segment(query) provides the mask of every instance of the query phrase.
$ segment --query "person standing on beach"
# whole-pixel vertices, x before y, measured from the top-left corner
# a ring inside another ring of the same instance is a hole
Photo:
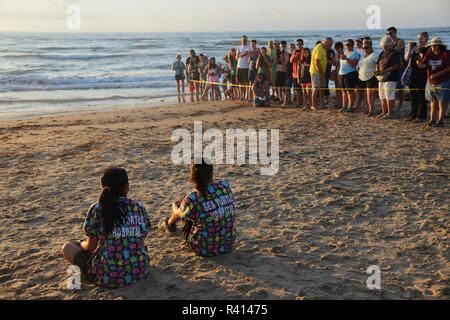
[[[240,87],[240,100],[244,102],[248,94],[246,94],[249,90],[248,86],[249,62],[249,58],[251,50],[250,46],[246,43],[248,43],[248,38],[244,35],[241,39],[241,47],[237,51],[238,66],[237,75],[238,79],[238,83]]]
[[[295,52],[295,44],[291,43],[289,46],[289,51],[286,52],[287,56],[286,79],[284,85],[284,102],[282,106],[287,106],[292,104],[291,87],[292,89],[293,83],[293,65],[291,61],[290,60],[292,53]]]
[[[238,87],[236,86],[237,82],[237,70],[238,62],[236,58],[236,50],[233,48],[229,50],[228,57],[228,64],[231,71],[231,80],[233,92],[233,96],[232,100],[239,100],[240,98],[240,92]]]
[[[280,49],[277,49],[275,58],[276,62],[276,80],[275,85],[277,88],[276,92],[277,91],[280,102],[283,102],[283,90],[285,85],[286,79],[287,69],[287,65],[289,58],[289,56],[286,51],[287,44],[286,41],[281,41],[280,44]]]
[[[316,110],[316,99],[318,95],[320,102],[320,107],[324,107],[324,97],[326,85],[326,78],[327,56],[326,52],[332,47],[333,41],[331,38],[327,38],[322,41],[318,43],[312,53],[311,60],[310,72],[312,81],[313,91],[311,104],[312,102],[311,110]]]
[[[373,49],[371,40],[363,40],[363,46],[364,54],[359,61],[358,66],[359,83],[359,87],[366,90],[366,94],[368,107],[368,111],[363,112],[363,114],[368,114],[368,116],[374,116],[375,96],[375,92],[378,87],[378,81],[374,75],[374,73],[376,70],[376,66],[378,59],[378,54]]]
[[[175,71],[175,79],[177,83],[177,91],[179,95],[180,93],[180,83],[181,81],[182,91],[183,95],[185,92],[184,80],[185,78],[184,74],[185,70],[185,66],[183,62],[181,61],[182,57],[179,53],[176,56],[176,61],[173,63],[172,70]]]
[[[339,74],[343,80],[343,95],[346,95],[347,99],[347,106],[343,104],[343,109],[339,110],[342,112],[353,112],[353,108],[355,101],[355,90],[358,79],[358,73],[356,67],[359,61],[360,57],[358,53],[354,49],[354,42],[352,39],[348,39],[345,43],[346,52],[340,55],[340,69]]]
[[[101,191],[98,202],[94,203],[88,211],[84,224],[83,230],[88,239],[83,241],[71,241],[63,245],[61,251],[68,262],[79,267],[86,280],[97,285],[109,288],[118,288],[142,280],[148,274],[150,261],[145,243],[145,239],[150,227],[150,222],[146,210],[139,202],[126,198],[129,191],[128,175],[123,168],[109,167],[104,172],[101,178]]]
[[[252,84],[256,81],[256,77],[258,73],[258,70],[256,65],[259,54],[259,50],[256,46],[256,40],[251,40],[250,45],[251,51],[248,59],[249,63],[249,74],[248,78],[250,87],[254,85]],[[250,89],[248,98],[248,102],[252,102],[253,91],[251,90]]]
[[[218,181],[214,182],[213,169],[213,165],[202,159],[201,163],[197,164],[193,161],[191,165],[190,181],[193,183],[194,189],[190,194],[184,197],[181,201],[172,202],[172,213],[170,217],[162,218],[157,227],[169,233],[173,233],[177,231],[176,223],[181,220],[185,223],[182,230],[183,237],[187,245],[196,255],[204,257],[212,257],[227,253],[233,248],[237,234],[235,227],[235,202],[234,197],[228,182],[224,181]]]
[[[194,102],[194,93],[193,93],[195,90],[195,96],[198,103],[200,100],[199,93],[200,83],[198,82],[200,79],[200,74],[198,69],[199,65],[199,59],[196,55],[194,50],[190,49],[192,50],[189,50],[189,56],[186,62],[187,71],[189,75],[189,80],[192,85],[191,96],[191,102]]]
[[[339,75],[340,65],[340,57],[344,54],[343,50],[344,46],[342,42],[336,42],[334,47],[336,52],[335,59],[335,79],[334,79],[336,91],[336,108],[338,109],[342,109],[347,104],[346,99],[346,95],[343,94],[343,78]]]
[[[397,30],[395,27],[391,27],[386,30],[386,35],[392,38],[393,40],[393,48],[400,54],[401,62],[401,68],[398,73],[397,86],[398,91],[398,95],[399,101],[398,110],[401,110],[403,103],[403,90],[405,90],[405,86],[400,81],[403,73],[405,61],[405,50],[406,44],[404,40],[397,37]]]
[[[277,65],[275,60],[276,54],[279,49],[279,43],[278,39],[273,41],[269,41],[269,47],[268,54],[272,62],[271,71],[271,76],[269,84],[272,86],[272,95],[271,99],[275,101],[277,95],[277,91],[275,86],[276,82],[276,67]]]
[[[409,42],[408,49],[405,60],[407,61],[411,61],[411,65],[412,69],[410,87],[409,85],[411,100],[411,110],[410,114],[406,116],[405,120],[417,123],[424,122],[427,118],[427,102],[425,96],[425,91],[427,80],[427,71],[418,67],[416,61],[422,60],[421,51],[424,53],[423,56],[431,49],[427,47],[429,36],[427,32],[421,32],[418,36],[418,43]]]
[[[430,122],[429,125],[433,125],[435,127],[441,127],[444,125],[443,120],[446,114],[447,107],[450,100],[450,52],[440,38],[433,38],[430,43],[431,51],[426,53],[422,61],[417,61],[418,66],[421,68],[426,68],[428,77],[425,94],[427,99],[431,104]],[[439,116],[437,120],[435,120],[438,108],[439,106]]]
[[[268,82],[269,86],[270,86],[271,67],[271,63],[270,56],[267,55],[267,50],[265,47],[261,47],[259,55],[257,59],[256,67],[258,71],[258,74],[262,74]]]
[[[301,53],[303,48],[303,44],[304,44],[302,39],[298,39],[297,38],[295,47],[291,54],[290,61],[292,64],[292,72],[294,92],[297,107],[301,107],[303,103],[302,90],[300,79],[300,75],[299,71],[301,70],[300,63],[301,57]]]
[[[335,54],[334,50],[330,47],[326,52],[327,56],[327,64],[325,78],[326,89],[324,90],[325,92],[325,106],[329,105],[330,92],[329,87],[329,83],[331,75],[332,66],[335,65]]]
[[[302,89],[303,101],[303,107],[307,107],[308,104],[312,104],[312,96],[311,87],[312,87],[310,70],[311,62],[311,51],[307,48],[302,48],[299,66],[299,81],[301,85]]]
[[[401,67],[401,57],[397,50],[394,49],[394,43],[392,37],[386,36],[381,39],[380,44],[383,50],[380,54],[378,60],[375,74],[379,82],[379,97],[381,101],[382,111],[378,116],[383,119],[391,119],[395,104],[395,92],[397,89],[397,83],[399,78],[398,74]]]

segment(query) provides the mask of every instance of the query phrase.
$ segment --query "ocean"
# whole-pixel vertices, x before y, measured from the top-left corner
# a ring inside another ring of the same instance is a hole
[[[240,44],[240,37],[244,32],[250,40],[255,39],[260,47],[272,39],[283,40],[293,44],[298,37],[303,39],[306,47],[313,48],[316,41],[330,35],[335,41],[344,41],[349,38],[355,39],[359,37],[369,36],[374,40],[375,50],[380,50],[379,41],[385,34],[385,30],[333,30],[329,31],[234,32],[170,33],[0,33],[0,120],[24,118],[67,113],[87,112],[139,107],[139,103],[145,102],[145,106],[152,105],[173,104],[179,102],[173,72],[171,68],[177,54],[181,54],[184,62],[187,57],[189,49],[194,49],[198,55],[202,53],[209,57],[215,57],[219,64],[224,64],[223,58],[231,47],[237,48]],[[427,31],[431,37],[440,37],[446,45],[450,44],[450,27],[437,28],[399,29],[398,36],[406,41],[417,41],[417,36],[420,31]]]

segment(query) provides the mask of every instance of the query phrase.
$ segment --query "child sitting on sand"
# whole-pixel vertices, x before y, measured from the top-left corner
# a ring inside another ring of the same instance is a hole
[[[268,82],[265,80],[265,76],[262,74],[258,74],[256,80],[256,81],[253,86],[253,94],[254,96],[253,103],[255,107],[266,106],[268,106],[270,102],[270,94]]]
[[[79,267],[83,276],[90,282],[109,288],[115,288],[136,282],[144,278],[148,274],[150,258],[147,253],[147,249],[144,243],[150,224],[145,208],[136,201],[127,198],[129,187],[127,172],[120,168],[110,167],[105,170],[101,178],[101,191],[98,202],[92,205],[87,214],[83,229],[88,238],[83,241],[72,241],[65,244],[62,248],[62,253],[68,262]]]
[[[229,185],[226,181],[213,182],[213,164],[208,164],[203,159],[201,164],[196,164],[192,161],[191,168],[190,181],[193,183],[195,190],[190,194],[180,201],[172,203],[172,216],[162,219],[159,224],[160,228],[168,232],[176,232],[176,222],[183,219],[184,223],[182,231],[183,236],[189,248],[194,251],[197,255],[205,257],[216,256],[230,251],[234,244],[236,236],[235,224],[235,201]]]

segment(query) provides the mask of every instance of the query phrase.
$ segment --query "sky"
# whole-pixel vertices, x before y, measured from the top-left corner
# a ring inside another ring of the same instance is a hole
[[[0,0],[0,32],[10,31],[31,32],[165,32],[210,31],[327,30],[355,29],[359,30],[367,28],[367,21],[371,14],[365,12],[371,4],[380,7],[380,21],[382,29],[393,25],[399,28],[434,27],[446,27],[450,25],[450,0],[360,0],[356,1],[344,0],[313,0],[309,1],[291,0],[228,0],[222,1],[210,0],[105,0]],[[80,9],[80,30],[70,30],[67,26],[67,21],[72,15],[66,11],[72,5],[77,5]]]

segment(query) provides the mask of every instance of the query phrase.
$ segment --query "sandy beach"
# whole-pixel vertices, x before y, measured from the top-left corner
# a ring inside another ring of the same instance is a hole
[[[1,220],[0,265],[0,299],[320,299],[450,299],[449,202],[449,164],[450,130],[446,127],[419,131],[420,125],[397,119],[385,121],[358,114],[341,114],[333,110],[306,111],[282,107],[255,108],[239,102],[222,101],[146,108],[144,104],[135,104],[137,109],[53,116],[21,120],[0,121],[0,216]],[[190,166],[175,166],[171,161],[171,132],[178,127],[193,131],[193,121],[202,121],[204,128],[280,129],[280,170],[276,176],[260,176],[259,165],[220,165],[215,168],[217,178],[229,180],[237,202],[237,240],[235,249],[228,254],[214,258],[198,258],[184,246],[179,230],[174,236],[156,229],[159,219],[168,214],[170,202],[193,190],[188,180]],[[80,290],[67,290],[67,264],[60,252],[61,245],[68,240],[82,238],[82,224],[89,206],[98,199],[101,171],[109,165],[123,166],[130,176],[130,197],[145,205],[153,226],[146,241],[151,259],[150,273],[146,279],[129,287],[113,290],[94,287],[83,282]],[[370,290],[366,287],[367,267],[376,264],[381,268],[381,290]]]

